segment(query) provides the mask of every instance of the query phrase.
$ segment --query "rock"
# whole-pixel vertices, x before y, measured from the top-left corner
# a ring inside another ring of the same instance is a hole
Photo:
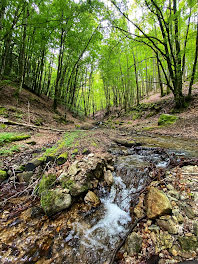
[[[0,170],[0,183],[7,179],[8,175],[6,171]]]
[[[172,209],[171,203],[170,202],[166,195],[161,191],[154,187],[150,187],[150,188],[146,197],[146,201],[147,217],[151,219],[156,218],[162,215],[165,215],[171,213]]]
[[[70,166],[68,170],[68,174],[71,176],[75,176],[80,170],[78,167],[78,163],[80,162],[76,161],[74,163],[73,162],[71,166]]]
[[[108,163],[112,161],[112,159],[109,155],[103,154],[104,155],[99,154],[97,155],[89,154],[88,156],[83,158],[82,160],[78,160],[73,163],[72,164],[69,168],[68,171],[59,177],[59,181],[60,181],[63,188],[66,188],[70,190],[70,194],[73,196],[77,196],[87,191],[95,186],[96,180],[103,180],[104,176],[104,169]]]
[[[178,240],[182,249],[182,250],[187,251],[196,250],[196,249],[198,246],[198,241],[196,237],[194,236],[188,236],[190,237],[184,236],[185,237],[180,236],[179,238],[178,236]]]
[[[62,154],[58,156],[57,160],[57,164],[60,165],[64,164],[67,160],[68,158],[68,152],[66,152],[62,153]]]
[[[29,183],[33,175],[33,172],[31,171],[27,171],[17,174],[17,176],[19,180],[19,182],[24,182]]]
[[[90,203],[94,206],[96,206],[100,204],[100,200],[94,192],[90,191],[88,191],[88,193],[86,195],[84,199],[85,203]]]
[[[194,235],[198,237],[198,222],[197,221],[193,223],[193,233],[196,234]]]
[[[137,205],[135,206],[134,211],[134,212],[138,219],[139,218],[140,218],[144,216],[144,208],[143,204],[144,200],[144,194],[141,194],[139,198],[139,201]]]
[[[42,177],[38,186],[38,191],[39,195],[43,194],[41,193],[46,191],[51,188],[52,188],[52,187],[56,180],[56,175],[54,174],[50,174],[46,175],[42,175],[44,176]]]
[[[153,232],[158,232],[160,230],[159,226],[152,224],[154,225],[149,226],[148,229],[149,230]]]
[[[41,158],[37,158],[32,160],[25,165],[25,171],[34,171],[35,168],[41,165],[45,162],[45,158],[43,157],[39,157]]]
[[[177,201],[179,198],[179,193],[175,190],[170,190],[168,193],[170,196],[176,198]]]
[[[171,234],[177,234],[178,232],[178,228],[177,226],[172,219],[164,220],[161,219],[157,219],[157,223],[159,226],[161,228],[166,231],[167,231]]]
[[[109,185],[112,185],[114,181],[112,173],[110,170],[107,170],[104,174],[104,178],[105,182]]]
[[[184,211],[186,215],[189,219],[191,219],[195,218],[195,214],[192,208],[188,205],[184,205],[183,208]]]
[[[171,124],[175,123],[178,118],[177,116],[166,114],[161,114],[158,120],[158,125],[164,125]]]
[[[165,249],[171,249],[173,245],[174,238],[169,233],[165,231],[165,232],[160,231],[159,234],[156,234],[156,253],[160,252]]]
[[[57,188],[55,189],[54,189],[42,192],[41,197],[41,205],[45,213],[49,216],[50,216],[67,208],[70,206],[72,201],[71,196],[68,189]]]
[[[42,208],[37,206],[35,206],[31,208],[31,218],[35,218],[40,217],[44,214],[44,212]]]
[[[141,236],[139,236],[136,232],[132,232],[128,237],[125,244],[125,248],[129,256],[133,256],[135,254],[139,253],[141,251],[142,245],[142,240]]]

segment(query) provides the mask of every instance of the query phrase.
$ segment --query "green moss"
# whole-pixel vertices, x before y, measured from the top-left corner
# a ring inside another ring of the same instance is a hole
[[[60,165],[61,165],[67,161],[68,157],[68,152],[66,152],[62,153],[62,154],[58,156],[57,160],[57,164]]]
[[[165,125],[172,124],[176,122],[177,119],[178,121],[178,117],[173,115],[165,114],[161,114],[158,120],[158,125]]]
[[[178,238],[180,245],[182,249],[182,250],[187,251],[195,250],[196,249],[198,245],[198,241],[196,237],[195,236],[191,236],[189,237],[180,237]]]
[[[7,125],[3,124],[0,124],[0,129],[4,129],[7,128]]]
[[[0,115],[4,115],[3,116],[5,115],[7,111],[5,107],[0,107]]]
[[[41,195],[41,193],[49,189],[50,189],[55,182],[56,180],[56,175],[52,174],[47,174],[49,175],[43,175],[43,176],[39,184],[38,189],[38,194]]]
[[[73,155],[77,155],[78,153],[78,149],[77,148],[73,150],[72,153]]]
[[[2,170],[0,170],[0,182],[1,182],[7,179],[7,172]]]
[[[82,154],[86,154],[90,153],[90,152],[86,147],[84,150],[83,148]]]
[[[93,142],[90,144],[95,147],[98,147],[97,143]]]
[[[2,147],[0,150],[0,156],[6,156],[14,154],[12,153],[20,152],[20,146],[19,145],[15,145],[11,147],[9,147],[5,148],[7,147]]]
[[[65,180],[61,182],[61,186],[64,188],[66,188],[70,190],[74,185],[76,183],[72,180],[71,179],[67,180],[65,182]]]
[[[6,143],[16,141],[22,140],[32,137],[29,135],[20,135],[13,133],[8,132],[6,133],[0,133],[0,144],[1,146],[5,144]]]
[[[40,202],[42,207],[44,209],[45,213],[49,207],[50,209],[51,204],[54,199],[54,192],[49,190],[47,191],[45,191],[45,195],[42,195],[41,198]]]

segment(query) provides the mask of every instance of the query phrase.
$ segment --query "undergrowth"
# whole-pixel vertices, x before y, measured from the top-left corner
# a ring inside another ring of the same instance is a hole
[[[13,141],[17,141],[27,139],[31,137],[30,135],[20,135],[15,133],[7,132],[2,132],[4,133],[0,133],[0,146],[2,146],[6,143],[13,142]]]

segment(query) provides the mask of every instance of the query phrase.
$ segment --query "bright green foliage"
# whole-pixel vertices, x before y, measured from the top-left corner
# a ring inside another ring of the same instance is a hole
[[[166,114],[161,114],[158,121],[158,125],[164,125],[171,124],[175,123],[178,118],[177,116]]]
[[[7,147],[2,147],[0,150],[0,156],[6,156],[14,154],[12,153],[20,152],[20,146],[18,145],[13,145],[15,146]]]
[[[32,136],[28,135],[19,135],[15,133],[5,132],[7,133],[0,133],[0,144],[1,146],[5,144],[6,143],[14,141],[18,141],[30,138]]]

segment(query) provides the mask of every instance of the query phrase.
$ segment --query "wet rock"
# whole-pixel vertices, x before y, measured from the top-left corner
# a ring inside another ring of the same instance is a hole
[[[159,226],[161,228],[166,231],[167,231],[171,234],[177,234],[178,232],[178,227],[172,219],[168,219],[164,220],[160,219],[157,219],[157,223]]]
[[[135,206],[134,211],[134,212],[138,219],[139,218],[140,218],[144,216],[144,204],[143,206],[144,198],[144,194],[141,194],[139,198],[139,201],[137,205]]]
[[[161,114],[158,120],[158,125],[162,125],[171,124],[175,123],[178,118],[177,116],[166,114]]]
[[[71,196],[68,189],[57,188],[55,189],[54,189],[42,192],[41,197],[41,205],[45,213],[49,216],[50,216],[67,208],[70,206],[72,201]]]
[[[25,172],[17,174],[17,176],[19,180],[19,182],[24,182],[29,183],[32,178],[33,174],[33,172],[31,171],[25,171]]]
[[[79,160],[75,161],[69,168],[67,172],[63,174],[59,177],[59,181],[60,181],[63,188],[65,188],[69,189],[72,196],[77,196],[85,192],[86,192],[94,186],[96,180],[103,180],[104,178],[104,169],[108,163],[112,160],[109,155],[103,154],[105,155],[99,155],[89,154],[88,156],[79,161]]]
[[[109,185],[112,185],[114,181],[112,173],[110,170],[107,170],[104,174],[104,178],[105,182]]]
[[[7,179],[8,176],[6,171],[0,170],[0,183]]]
[[[154,187],[151,187],[148,192],[146,199],[146,201],[147,217],[151,219],[156,218],[162,215],[165,215],[171,213],[172,209],[171,203],[167,197],[164,192],[161,191]]]
[[[90,191],[88,191],[88,193],[86,195],[84,199],[85,203],[90,203],[94,206],[96,206],[100,204],[100,200],[94,192]]]
[[[64,164],[67,160],[68,158],[68,152],[66,152],[62,153],[62,154],[58,156],[57,160],[57,164],[60,165]]]
[[[135,254],[139,253],[141,251],[142,245],[142,240],[141,236],[139,236],[136,232],[132,232],[128,237],[125,244],[125,248],[129,256],[133,256]]]
[[[196,237],[194,236],[188,236],[190,237],[184,236],[185,237],[180,236],[182,237],[178,237],[178,240],[182,249],[182,250],[187,251],[196,250],[198,246],[198,241]]]

